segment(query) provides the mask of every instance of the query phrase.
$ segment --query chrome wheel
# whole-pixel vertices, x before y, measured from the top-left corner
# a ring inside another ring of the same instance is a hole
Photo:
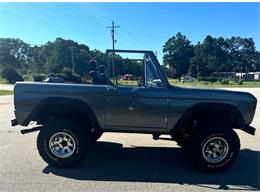
[[[206,141],[204,145],[203,144],[202,153],[204,158],[207,162],[214,163],[218,163],[225,159],[229,151],[229,146],[227,142],[224,138],[220,137],[213,137]]]
[[[72,155],[74,152],[76,148],[76,142],[74,138],[69,134],[65,132],[58,132],[51,137],[49,141],[49,147],[51,152],[56,156],[62,158],[66,158]]]

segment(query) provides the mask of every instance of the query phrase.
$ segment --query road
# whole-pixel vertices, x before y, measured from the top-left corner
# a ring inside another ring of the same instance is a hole
[[[0,90],[2,90],[13,91],[14,85],[8,84],[0,84]]]
[[[255,137],[241,131],[237,131],[241,140],[241,151],[238,159],[232,167],[224,172],[216,174],[201,173],[192,169],[187,161],[184,152],[174,142],[170,141],[160,140],[156,141],[152,140],[151,135],[135,134],[127,134],[105,133],[100,140],[92,146],[90,152],[82,163],[73,169],[56,169],[49,166],[42,160],[38,154],[35,143],[38,132],[24,135],[21,135],[19,131],[21,127],[10,128],[10,120],[14,118],[13,111],[12,96],[0,96],[0,191],[226,191],[255,190],[260,188],[260,132],[260,106],[258,106],[255,118],[252,124],[257,130]],[[248,91],[254,94],[260,101],[260,89],[233,89],[238,90]]]

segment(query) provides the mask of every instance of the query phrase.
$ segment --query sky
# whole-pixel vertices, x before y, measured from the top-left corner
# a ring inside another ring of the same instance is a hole
[[[82,3],[0,3],[0,37],[4,38],[8,37],[21,39],[27,43],[40,45],[49,41],[53,41],[58,37],[69,39],[88,45],[92,49],[98,49],[102,51],[112,47],[111,33],[107,26],[111,26],[112,20],[119,26],[115,31],[116,49],[128,49],[149,50],[156,51],[160,62],[163,54],[162,50],[164,43],[178,32],[180,32],[184,35],[194,44],[204,39],[208,35],[215,37],[221,36],[225,38],[233,36],[252,37],[255,41],[257,50],[260,50],[260,3],[156,3]]]

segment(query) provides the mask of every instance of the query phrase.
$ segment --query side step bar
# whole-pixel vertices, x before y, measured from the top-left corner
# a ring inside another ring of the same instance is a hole
[[[245,126],[242,130],[252,135],[256,135],[255,134],[256,129],[254,127],[247,125],[249,126]]]

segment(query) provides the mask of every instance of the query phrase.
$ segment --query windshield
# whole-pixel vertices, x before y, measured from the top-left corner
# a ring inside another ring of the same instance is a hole
[[[110,84],[115,85],[133,87],[165,87],[164,78],[161,77],[164,75],[161,74],[162,70],[160,68],[157,60],[153,53],[154,52],[147,51],[125,50],[107,50],[107,65],[108,69],[107,70],[109,78]]]
[[[145,73],[146,81],[146,86],[153,87],[164,87],[164,86],[157,70],[154,64],[154,63],[151,58],[148,54],[145,54],[145,67],[146,67],[145,71],[146,75]]]

